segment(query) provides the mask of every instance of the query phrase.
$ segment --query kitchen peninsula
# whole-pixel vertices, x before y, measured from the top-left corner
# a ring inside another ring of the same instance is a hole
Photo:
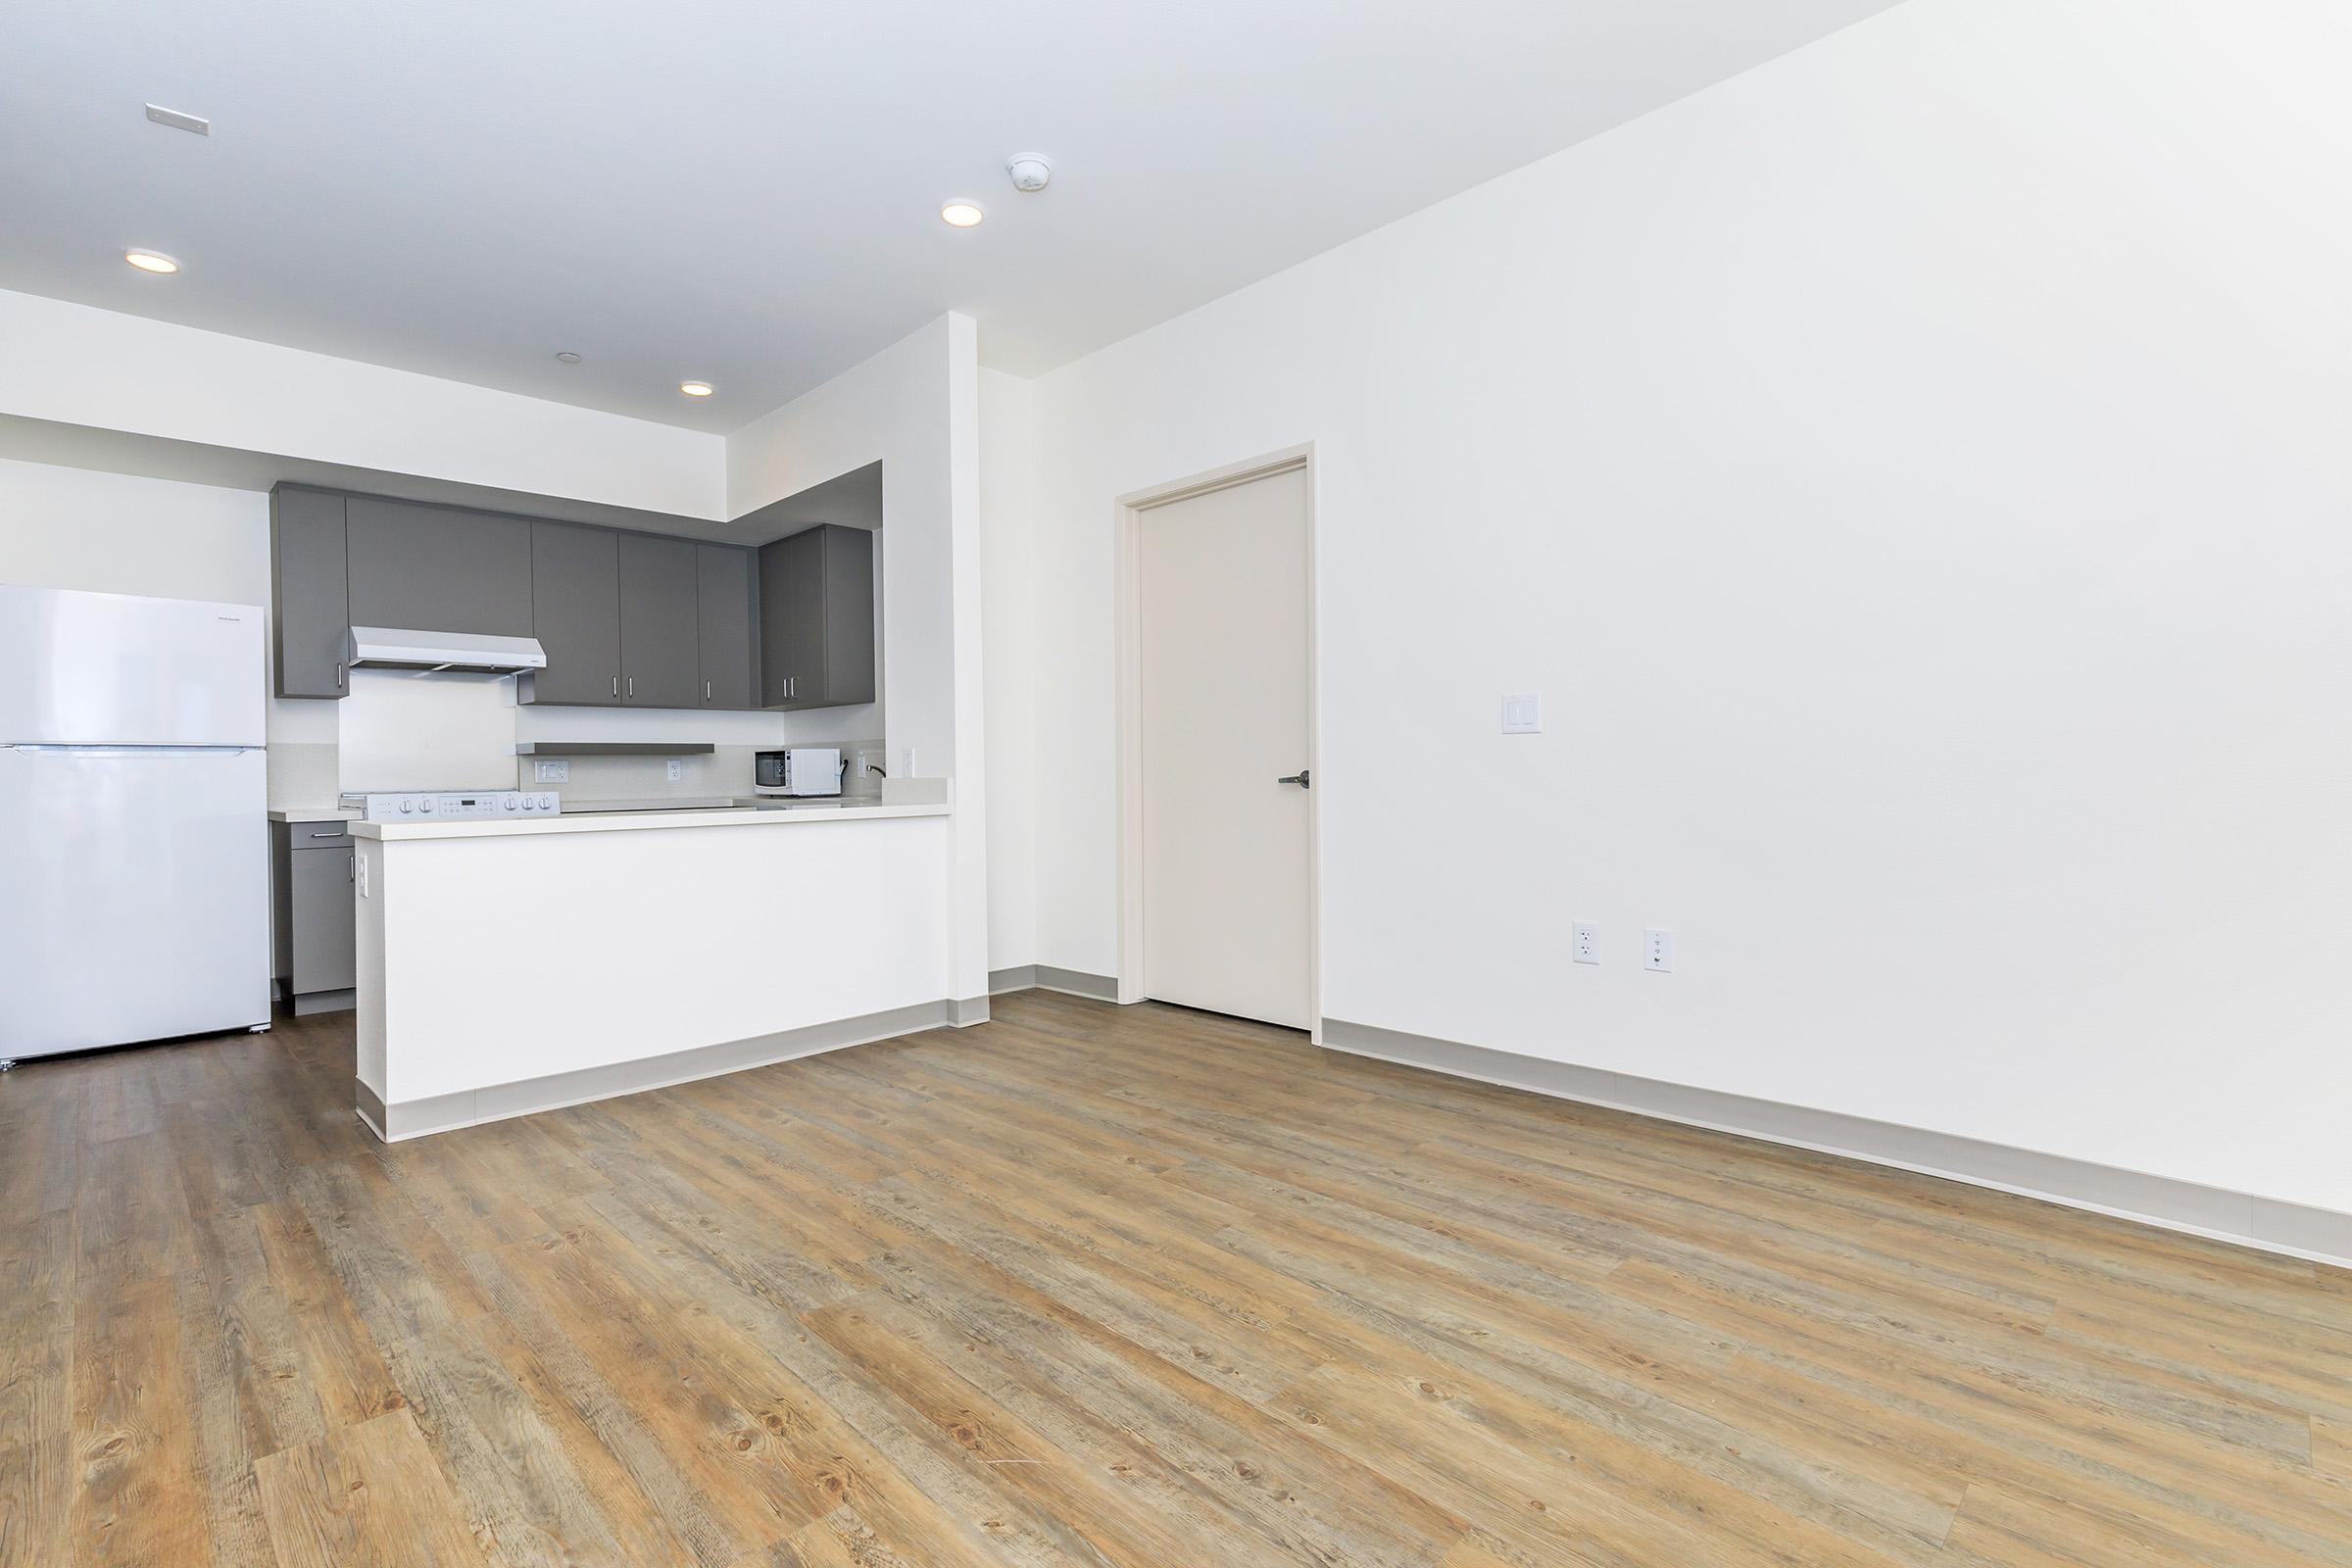
[[[982,1021],[986,1000],[953,998],[951,956],[954,860],[947,781],[895,779],[881,800],[765,810],[724,809],[356,824],[358,1110],[382,1138],[401,1139],[670,1084],[930,1027]]]

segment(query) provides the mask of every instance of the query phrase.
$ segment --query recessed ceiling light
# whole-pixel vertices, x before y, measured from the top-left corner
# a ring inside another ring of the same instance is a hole
[[[692,397],[709,397],[713,395],[714,389],[710,383],[694,380],[680,382],[679,390],[685,395]]]
[[[977,204],[969,201],[957,200],[943,205],[941,216],[944,220],[954,226],[966,228],[978,225],[985,216],[983,209]]]
[[[162,253],[140,249],[131,249],[124,253],[124,260],[135,268],[152,273],[169,274],[177,272],[180,269],[175,259]]]
[[[582,361],[582,356],[575,351],[560,351],[555,354],[555,358],[561,363],[567,365],[579,365]]]

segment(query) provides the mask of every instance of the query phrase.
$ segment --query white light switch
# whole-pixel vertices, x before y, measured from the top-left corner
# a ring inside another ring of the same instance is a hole
[[[568,783],[568,760],[539,760],[534,762],[534,781],[541,783]]]
[[[1501,732],[1505,734],[1521,734],[1540,733],[1542,728],[1540,695],[1531,693],[1503,695],[1501,706]]]

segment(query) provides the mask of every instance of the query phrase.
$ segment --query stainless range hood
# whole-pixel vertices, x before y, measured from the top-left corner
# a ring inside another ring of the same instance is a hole
[[[402,668],[422,671],[502,675],[543,669],[548,662],[541,644],[534,638],[353,626],[351,630],[352,646],[351,664],[355,667]]]

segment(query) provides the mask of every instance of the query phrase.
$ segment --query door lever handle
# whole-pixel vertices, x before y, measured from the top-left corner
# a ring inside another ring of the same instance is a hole
[[[1299,773],[1278,778],[1277,784],[1295,784],[1303,789],[1311,789],[1310,774],[1308,770],[1302,769]]]

